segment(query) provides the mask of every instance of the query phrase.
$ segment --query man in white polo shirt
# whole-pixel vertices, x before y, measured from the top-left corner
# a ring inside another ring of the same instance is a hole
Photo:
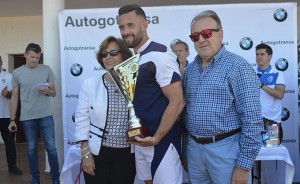
[[[264,44],[260,44],[256,46],[256,62],[258,66],[257,71],[257,75],[259,76],[261,84],[260,97],[262,111],[262,115],[264,120],[273,122],[279,124],[279,126],[281,122],[281,114],[282,110],[281,99],[283,99],[285,91],[285,81],[283,75],[283,73],[270,65],[270,60],[271,62],[273,52],[271,46]],[[281,126],[280,127],[281,135],[282,137],[282,130]],[[280,141],[282,138],[280,136]]]
[[[11,93],[11,80],[12,76],[9,72],[2,71],[2,64],[3,62],[0,55],[0,93],[1,91],[0,100],[0,130],[2,137],[3,140],[5,144],[6,153],[6,157],[8,165],[8,169],[10,173],[18,175],[22,175],[22,171],[16,166],[16,155],[15,138],[15,134],[14,132],[10,132],[8,128],[10,121],[10,113],[9,108]]]

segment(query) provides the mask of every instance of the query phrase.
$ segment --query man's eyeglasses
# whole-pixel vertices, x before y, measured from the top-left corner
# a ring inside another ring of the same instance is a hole
[[[107,51],[103,51],[101,54],[102,59],[103,58],[105,58],[109,55],[108,54],[113,57],[118,55],[118,54],[122,52],[119,50],[112,50],[108,52]]]
[[[200,34],[203,38],[207,39],[211,37],[212,35],[213,30],[215,32],[217,32],[221,29],[207,29],[205,30],[204,30],[200,32],[196,32],[190,35],[189,36],[193,42],[195,42],[199,41]]]

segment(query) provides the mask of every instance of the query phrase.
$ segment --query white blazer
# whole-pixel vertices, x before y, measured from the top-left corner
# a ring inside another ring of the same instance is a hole
[[[76,142],[85,140],[89,140],[88,141],[89,148],[92,154],[97,155],[99,154],[107,118],[108,98],[108,93],[106,88],[104,84],[104,74],[101,75],[89,78],[84,81],[80,92],[78,101],[77,108],[75,115],[75,138]]]

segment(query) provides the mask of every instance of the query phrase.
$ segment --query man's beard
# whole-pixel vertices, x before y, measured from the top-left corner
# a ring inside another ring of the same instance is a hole
[[[127,47],[132,48],[136,47],[142,40],[142,36],[138,37],[133,36],[134,39],[132,39],[134,40],[129,43],[123,36],[123,39],[125,42],[127,46]]]

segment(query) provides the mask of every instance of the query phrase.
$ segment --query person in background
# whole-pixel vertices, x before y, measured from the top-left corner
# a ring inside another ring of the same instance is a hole
[[[282,140],[283,132],[282,133],[281,119],[282,107],[281,100],[283,99],[285,91],[285,82],[284,78],[283,73],[272,67],[270,64],[272,58],[273,52],[272,48],[268,45],[262,43],[256,46],[256,52],[257,74],[260,80],[260,98],[262,113],[265,122],[270,122],[277,123],[279,127],[280,140]]]
[[[18,175],[22,175],[22,171],[16,166],[16,160],[17,156],[16,155],[15,136],[15,132],[10,132],[8,128],[10,121],[10,115],[9,110],[11,94],[11,81],[12,75],[9,73],[2,70],[2,65],[3,61],[0,55],[0,90],[2,95],[0,95],[0,130],[2,138],[5,144],[6,156],[6,158],[8,166],[8,170],[10,173]]]
[[[184,70],[188,64],[187,56],[188,57],[190,53],[189,51],[189,47],[187,43],[179,39],[174,39],[170,44],[170,46],[173,52],[177,57],[177,61],[178,63],[181,76],[185,75],[184,74]],[[182,145],[186,144],[188,132],[184,124],[183,116],[182,115],[178,117],[177,122],[178,120],[181,125],[182,133]],[[186,172],[187,170],[187,166],[186,153],[186,149],[185,151],[186,146],[182,146],[182,163],[185,170]]]
[[[156,184],[182,184],[182,168],[180,160],[180,143],[181,137],[180,124],[175,122],[181,112],[184,105],[181,79],[179,70],[173,54],[169,53],[166,46],[153,41],[149,38],[147,32],[148,24],[144,10],[139,5],[125,5],[119,9],[119,27],[121,35],[128,47],[133,48],[135,54],[140,54],[139,67],[139,74],[137,79],[135,93],[133,103],[137,117],[139,118],[143,127],[149,129],[149,135],[143,138],[136,136],[135,141],[129,142],[135,145],[135,151],[137,175],[138,180],[144,181],[147,184],[153,183]]]
[[[223,31],[221,21],[217,14],[214,11],[206,10],[195,16],[191,23],[191,33],[190,37],[194,45],[197,55],[192,63],[187,66],[184,73],[183,82],[183,88],[186,105],[185,116],[186,126],[189,132],[189,142],[187,146],[188,174],[191,183],[199,183],[203,184],[214,183],[231,184],[244,183],[248,183],[249,174],[258,153],[262,145],[261,134],[263,127],[260,102],[259,81],[254,69],[246,60],[239,56],[226,50],[222,43],[223,39]]]
[[[134,154],[131,153],[130,144],[126,142],[126,132],[129,128],[128,111],[127,103],[125,99],[110,76],[108,72],[86,79],[83,83],[79,96],[77,108],[75,116],[75,135],[76,141],[81,143],[82,163],[86,184],[133,184],[135,175],[135,161]],[[127,47],[122,39],[108,36],[101,44],[97,53],[97,59],[102,68],[110,71],[115,66],[131,57],[132,53]]]
[[[170,46],[173,52],[177,57],[177,61],[179,65],[179,68],[181,76],[183,76],[184,70],[186,67],[188,63],[187,57],[188,57],[190,53],[189,51],[189,47],[187,43],[179,39],[175,39],[171,42]]]
[[[38,136],[39,130],[43,138],[44,144],[47,154],[50,167],[50,172],[53,184],[59,184],[59,168],[57,152],[55,145],[55,136],[54,121],[51,108],[50,97],[55,97],[56,95],[55,82],[54,84],[55,77],[50,67],[46,65],[39,64],[39,60],[41,55],[41,49],[39,45],[34,43],[29,43],[26,48],[24,56],[26,60],[26,64],[14,70],[12,80],[12,93],[10,107],[10,119],[9,130],[12,131],[17,131],[17,129],[15,121],[17,108],[20,94],[21,111],[20,120],[21,121],[28,146],[28,158],[30,169],[30,173],[32,176],[31,184],[40,184],[40,176],[38,156],[37,152]],[[16,127],[16,129],[12,130],[12,127]]]

